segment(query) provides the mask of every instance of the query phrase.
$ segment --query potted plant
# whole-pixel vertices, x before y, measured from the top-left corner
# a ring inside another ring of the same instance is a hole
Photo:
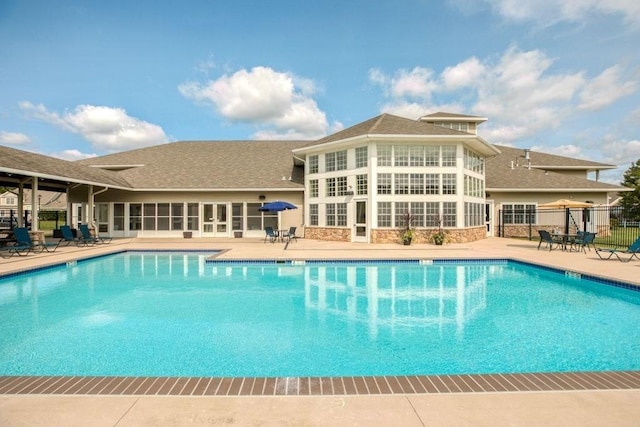
[[[413,216],[410,211],[406,211],[404,215],[404,228],[401,235],[402,240],[404,245],[410,245],[412,240],[414,236],[414,231],[412,227],[413,223]]]
[[[436,245],[442,245],[444,242],[446,238],[446,232],[442,229],[438,229],[432,236],[433,240]]]
[[[437,214],[434,220],[434,221],[437,227],[437,228],[434,233],[433,231],[432,237],[433,241],[436,245],[442,245],[446,239],[447,235],[447,231],[442,228],[443,220],[442,216],[438,215]]]
[[[404,245],[410,245],[414,235],[414,231],[411,229],[408,228],[404,230],[402,236],[401,235],[402,239]]]

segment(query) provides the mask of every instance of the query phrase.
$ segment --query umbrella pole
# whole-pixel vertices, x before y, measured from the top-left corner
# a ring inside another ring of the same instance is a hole
[[[569,234],[569,224],[570,212],[570,208],[566,208],[565,219],[565,226],[564,235]]]

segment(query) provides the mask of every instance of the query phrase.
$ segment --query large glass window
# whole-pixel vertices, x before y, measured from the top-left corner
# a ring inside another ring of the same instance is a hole
[[[431,174],[425,174],[425,181],[426,185],[425,192],[426,194],[435,195],[440,194],[440,182],[439,184],[440,174],[435,174],[429,173]]]
[[[336,192],[337,196],[344,196],[346,195],[348,190],[347,183],[347,177],[337,177],[336,180]]]
[[[336,178],[327,178],[326,181],[326,195],[327,197],[331,197],[336,196]]]
[[[170,203],[157,203],[157,220],[156,224],[157,230],[166,231],[170,229]]]
[[[409,202],[395,202],[394,227],[399,228],[403,228],[407,226],[406,221],[405,215],[409,212]]]
[[[171,230],[184,230],[184,203],[171,203]]]
[[[457,227],[457,202],[443,202],[443,213],[442,217],[443,227]]]
[[[440,147],[438,146],[427,145],[425,148],[425,166],[436,167],[440,165]]]
[[[522,224],[536,224],[536,205],[534,204],[518,203],[520,204],[502,204],[502,212],[503,222],[505,225]]]
[[[336,222],[337,226],[345,227],[347,224],[347,204],[345,203],[337,203],[336,206],[336,216],[337,214]]]
[[[187,203],[187,230],[191,231],[195,231],[199,229],[199,203]]]
[[[129,229],[133,231],[142,230],[142,203],[131,203],[129,206]]]
[[[356,168],[367,167],[368,163],[368,151],[366,146],[364,147],[357,147],[355,150],[355,166]]]
[[[143,230],[147,230],[151,231],[156,229],[156,203],[143,203]]]
[[[410,211],[413,217],[413,227],[424,227],[425,222],[424,221],[425,212],[424,209],[424,202],[410,202]]]
[[[232,203],[232,230],[243,230],[244,205],[243,203]]]
[[[451,195],[456,194],[456,183],[457,179],[456,174],[443,174],[442,177],[442,190],[443,188],[442,194],[446,194]]]
[[[309,207],[309,215],[310,225],[315,226],[319,225],[318,224],[318,205],[316,204],[310,204]]]
[[[424,156],[424,146],[419,145],[410,146],[409,153],[409,160],[410,166],[424,166],[425,157]]]
[[[308,164],[309,172],[310,174],[314,173],[318,173],[319,170],[318,165],[318,157],[317,155],[313,155],[308,157]]]
[[[392,166],[392,147],[389,145],[377,145],[377,166]]]
[[[309,183],[309,197],[314,198],[319,197],[319,193],[318,180],[310,180]]]
[[[456,146],[452,145],[445,145],[441,147],[442,157],[442,167],[456,167]]]
[[[325,171],[335,171],[336,169],[336,155],[335,151],[330,153],[326,153],[325,156]]]
[[[424,194],[425,190],[424,179],[424,174],[420,174],[412,173],[410,176],[410,194]]]
[[[391,202],[377,202],[377,223],[378,227],[391,227],[392,219]]]
[[[377,180],[378,194],[392,194],[392,174],[388,173],[381,173],[377,175]]]
[[[121,231],[125,229],[125,207],[124,203],[114,203],[114,216],[113,221],[114,231]]]
[[[395,174],[395,193],[393,194],[409,194],[409,174],[404,173],[406,174]]]
[[[325,207],[326,213],[325,211],[326,217],[326,225],[329,226],[335,226],[336,224],[336,213],[335,209],[336,205],[334,204],[327,204]]]
[[[368,175],[364,174],[358,174],[360,175],[356,175],[356,184],[357,194],[360,195],[364,195],[368,194]]]
[[[409,166],[409,147],[407,146],[398,145],[394,147],[394,166]]]
[[[346,170],[347,168],[347,152],[348,151],[344,150],[336,153],[336,170]]]
[[[440,226],[440,206],[439,202],[425,202],[425,227],[436,227]]]

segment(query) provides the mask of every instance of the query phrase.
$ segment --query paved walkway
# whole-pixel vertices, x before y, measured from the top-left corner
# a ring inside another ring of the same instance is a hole
[[[284,396],[262,397],[195,397],[8,395],[0,396],[0,426],[119,426],[262,425],[321,426],[346,425],[389,426],[462,425],[477,426],[490,425],[635,426],[640,418],[640,390],[630,390],[530,392],[502,393],[401,394],[380,396]],[[285,248],[283,243],[265,243],[257,239],[121,239],[105,245],[88,248],[64,247],[55,252],[0,260],[0,275],[44,265],[53,264],[115,251],[134,249],[224,249],[221,258],[238,259],[380,258],[391,259],[422,258],[512,258],[591,275],[610,278],[640,285],[640,262],[621,263],[617,260],[601,261],[593,252],[583,253],[536,250],[537,242],[491,238],[477,242],[438,247],[431,245],[373,245],[324,242],[301,239]]]

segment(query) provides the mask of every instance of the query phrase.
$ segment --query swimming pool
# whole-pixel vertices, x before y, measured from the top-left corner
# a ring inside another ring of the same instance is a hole
[[[269,264],[261,263],[206,263],[207,254],[179,253],[135,253],[129,252],[11,277],[0,280],[0,375],[224,376],[229,377],[281,376],[416,375],[469,373],[637,370],[640,366],[640,292],[602,284],[515,262],[436,263],[423,265],[418,262]]]

